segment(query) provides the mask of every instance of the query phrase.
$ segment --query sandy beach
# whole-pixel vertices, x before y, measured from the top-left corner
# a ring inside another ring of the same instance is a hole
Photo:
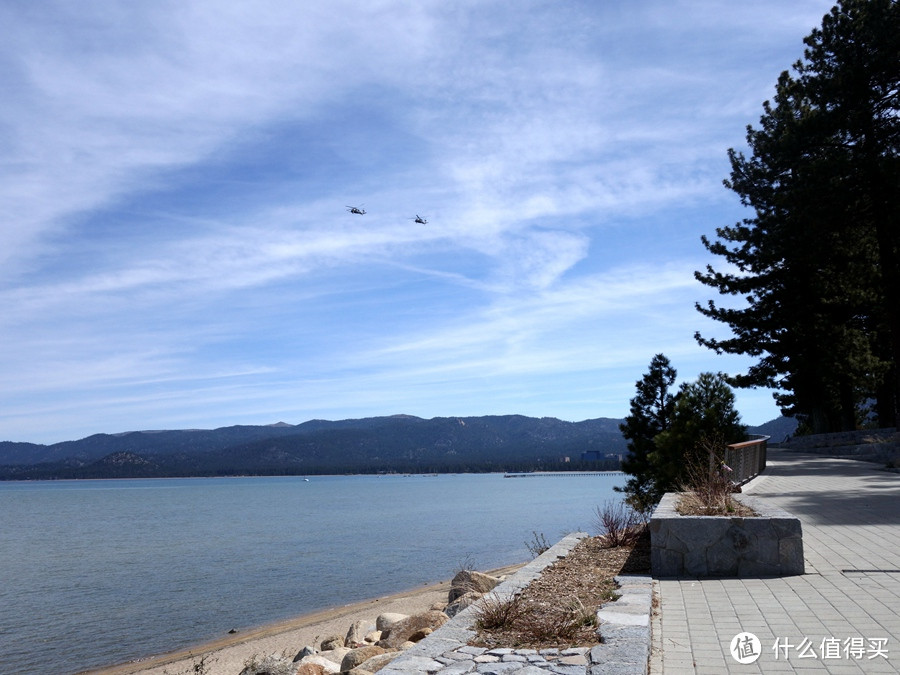
[[[95,670],[85,671],[85,675],[186,675],[195,673],[194,666],[204,657],[205,675],[239,675],[246,661],[255,656],[260,657],[271,654],[288,654],[291,658],[305,646],[317,646],[322,639],[334,635],[345,635],[354,621],[364,619],[374,620],[380,614],[390,612],[410,615],[426,611],[437,603],[446,603],[450,585],[448,580],[407,591],[348,605],[328,609],[229,635],[217,640],[187,649],[141,660]],[[520,564],[487,572],[496,576],[508,575],[519,568]]]

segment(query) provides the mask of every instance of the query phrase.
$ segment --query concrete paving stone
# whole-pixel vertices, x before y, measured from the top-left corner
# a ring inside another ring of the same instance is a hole
[[[646,675],[646,667],[641,665],[633,664],[602,664],[604,665],[593,666],[589,671],[589,675]]]
[[[760,670],[759,672],[771,673],[786,672],[793,672],[793,667],[788,663],[782,661],[778,662],[768,661],[764,665],[764,671]],[[756,664],[760,664],[759,660]]]
[[[469,660],[477,655],[459,650],[446,652],[440,656],[444,658],[454,661],[458,661]]]
[[[461,647],[457,650],[458,652],[476,656],[480,655],[486,652],[488,648],[466,645]]]
[[[442,669],[443,665],[431,658],[411,656],[404,653],[401,663],[394,665],[393,662],[378,672],[386,675],[390,675],[394,673],[402,673],[407,674],[411,672],[428,673],[434,673]]]
[[[536,666],[530,665],[522,668],[518,670],[514,671],[515,675],[547,675],[548,671]]]
[[[522,668],[521,664],[515,663],[489,663],[479,664],[475,671],[487,675],[500,675],[514,672]]]
[[[891,580],[871,574],[843,574],[841,569],[878,569],[877,565],[896,566],[900,556],[900,519],[886,514],[900,514],[900,478],[877,471],[865,463],[772,451],[768,471],[745,487],[745,492],[801,518],[807,574],[793,577],[725,580],[657,580],[654,585],[660,605],[659,616],[654,618],[653,651],[650,661],[652,673],[695,672],[683,655],[704,656],[709,637],[717,637],[720,644],[728,644],[738,628],[755,633],[763,643],[764,655],[757,663],[765,664],[765,670],[726,661],[727,672],[866,672],[853,662],[775,661],[770,649],[776,637],[798,639],[808,635],[846,637],[882,629],[889,638],[900,641],[900,620],[893,610],[900,602],[900,575]],[[876,498],[880,501],[878,512],[857,505]],[[896,664],[888,663],[878,671],[900,672]],[[673,633],[673,627],[688,631],[686,652],[682,633]],[[696,661],[704,669],[710,665]]]
[[[549,663],[549,671],[558,675],[585,675],[586,669],[584,665],[577,665],[579,666],[554,663]]]
[[[473,660],[467,661],[459,661],[442,669],[443,670],[438,671],[439,675],[464,675],[465,673],[469,673],[475,670],[477,664]]]
[[[664,657],[663,664],[663,672],[668,673],[690,673],[694,672],[694,663],[692,658],[686,658],[682,657],[672,658]]]
[[[864,671],[855,665],[845,664],[845,665],[830,663],[823,663],[822,668],[827,669],[828,675],[857,675]]]

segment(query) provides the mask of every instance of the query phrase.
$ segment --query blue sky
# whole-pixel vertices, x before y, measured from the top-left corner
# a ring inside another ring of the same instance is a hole
[[[699,239],[747,215],[721,181],[728,175],[727,148],[744,146],[745,125],[756,122],[780,72],[802,56],[802,40],[833,4],[818,0],[569,1],[270,1],[9,2],[0,4],[0,92],[0,308],[0,439],[46,443],[135,429],[200,428],[407,413],[423,417],[514,413],[574,420],[626,416],[635,385],[656,352],[666,353],[684,381],[704,371],[739,372],[749,360],[715,354],[695,344],[692,333],[727,334],[695,311],[693,303],[715,297],[693,280],[693,271],[715,261]],[[779,415],[768,391],[737,391],[743,421],[756,425]],[[364,216],[348,214],[347,205],[363,205]]]

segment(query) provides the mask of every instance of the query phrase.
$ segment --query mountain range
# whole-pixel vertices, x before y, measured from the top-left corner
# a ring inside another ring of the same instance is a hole
[[[391,472],[410,473],[600,469],[617,469],[622,455],[628,450],[618,426],[623,420],[603,418],[574,422],[514,415],[501,416],[420,418],[408,414],[336,421],[314,420],[295,425],[282,423],[260,426],[232,426],[209,430],[136,431],[116,434],[96,434],[83,439],[47,445],[0,441],[0,479],[103,478],[237,475],[296,475]],[[780,420],[749,430],[779,438],[793,431],[774,427]]]

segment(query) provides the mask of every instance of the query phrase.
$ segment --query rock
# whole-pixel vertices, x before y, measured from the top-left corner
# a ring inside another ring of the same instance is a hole
[[[445,613],[431,610],[426,612],[406,618],[392,625],[379,643],[380,646],[385,646],[389,649],[399,649],[404,642],[412,641],[412,636],[427,628],[435,630],[450,619]]]
[[[485,593],[493,589],[500,581],[495,577],[472,570],[463,570],[456,574],[451,582],[451,587],[448,598],[451,603],[459,597],[473,591],[478,592]]]
[[[321,651],[327,651],[345,647],[345,637],[338,635],[333,635],[327,637],[321,641],[320,646]]]
[[[360,667],[357,667],[347,672],[347,675],[375,675],[370,671],[366,670]]]
[[[315,655],[317,652],[313,647],[309,646],[304,646],[295,656],[293,660],[295,663],[300,661],[304,658],[311,655]]]
[[[377,642],[381,639],[382,631],[377,630],[369,632],[364,636],[364,642],[373,644]]]
[[[302,660],[301,665],[314,665],[320,667],[325,675],[332,675],[340,672],[340,663],[330,659],[322,655],[312,655],[306,657]]]
[[[384,632],[392,625],[397,622],[408,617],[410,615],[399,613],[381,613],[376,619],[376,630]]]
[[[363,619],[355,622],[351,625],[345,638],[345,646],[353,649],[364,642],[364,636],[368,633],[376,629],[375,625],[372,621]]]
[[[296,665],[291,661],[286,658],[275,655],[270,655],[260,659],[256,657],[252,658],[250,662],[246,664],[244,668],[239,675],[294,675]]]
[[[409,636],[408,641],[415,643],[420,641],[429,635],[434,632],[434,629],[427,627],[416,632]]]
[[[329,675],[322,665],[315,663],[304,663],[298,668],[295,675]]]
[[[386,652],[384,648],[373,645],[369,645],[350,650],[342,661],[340,668],[341,672],[349,671],[371,658]]]
[[[364,670],[375,673],[403,653],[399,651],[395,651],[393,652],[388,652],[369,658],[358,666],[354,670]]]
[[[331,650],[321,652],[318,656],[328,660],[339,666],[343,660],[344,656],[352,650],[346,647],[339,647]]]
[[[473,591],[471,591],[459,597],[448,605],[444,611],[445,614],[452,618],[460,612],[484,596],[484,593]]]

